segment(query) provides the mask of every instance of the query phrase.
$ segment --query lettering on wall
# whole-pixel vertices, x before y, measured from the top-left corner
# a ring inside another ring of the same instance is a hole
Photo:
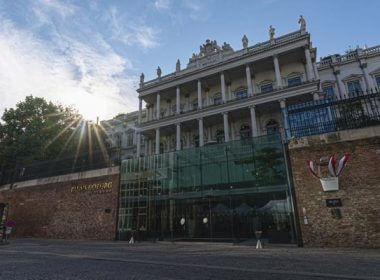
[[[78,185],[71,187],[70,192],[73,193],[79,193],[88,192],[92,194],[100,194],[112,192],[112,186],[113,188],[112,182],[103,182],[105,183],[88,184],[82,185]]]

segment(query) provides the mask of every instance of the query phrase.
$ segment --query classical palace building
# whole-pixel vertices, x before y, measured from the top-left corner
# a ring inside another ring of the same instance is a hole
[[[220,47],[216,41],[207,40],[200,48],[200,52],[191,57],[186,68],[182,70],[177,60],[176,72],[163,76],[159,67],[157,71],[157,79],[145,82],[143,76],[138,90],[141,110],[143,100],[147,105],[146,119],[140,118],[140,132],[147,138],[146,154],[155,154],[216,143],[227,142],[240,139],[246,136],[258,136],[280,131],[286,135],[288,124],[285,108],[289,105],[318,98],[319,77],[316,62],[316,49],[312,47],[309,33],[304,29],[278,37],[274,36],[274,28],[270,27],[268,41],[249,46],[247,36],[242,39],[243,49],[235,51],[226,42]]]

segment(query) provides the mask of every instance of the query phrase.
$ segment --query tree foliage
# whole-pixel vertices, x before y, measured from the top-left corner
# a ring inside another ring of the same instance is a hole
[[[96,149],[100,146],[96,143],[97,139],[104,140],[104,134],[99,133],[99,137],[93,136],[94,132],[94,128],[89,128],[88,122],[84,122],[80,114],[74,108],[48,102],[44,99],[39,97],[27,96],[24,101],[18,102],[14,108],[6,109],[1,119],[0,126],[0,167],[7,169],[13,168],[17,164],[27,164],[36,161],[41,161],[73,156],[78,153],[85,153],[90,149]]]

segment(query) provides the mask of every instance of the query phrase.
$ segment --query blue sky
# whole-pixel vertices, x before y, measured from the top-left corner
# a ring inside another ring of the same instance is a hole
[[[0,114],[5,109],[13,106],[27,95],[31,94],[68,105],[73,104],[88,118],[93,119],[98,116],[102,119],[110,118],[120,112],[128,112],[137,109],[136,89],[140,73],[144,72],[147,80],[154,78],[157,66],[161,67],[164,75],[174,71],[177,58],[181,60],[182,67],[185,67],[191,54],[199,51],[199,47],[207,38],[218,41],[220,45],[225,41],[235,49],[240,49],[243,34],[247,35],[250,45],[268,39],[268,25],[274,25],[277,36],[297,30],[299,15],[303,15],[307,23],[307,30],[311,33],[313,44],[318,50],[318,57],[334,53],[343,53],[348,47],[380,45],[380,31],[378,21],[380,1],[326,0],[313,1],[279,0],[224,1],[210,0],[148,0],[144,1],[116,0],[0,0],[0,93],[1,97]]]

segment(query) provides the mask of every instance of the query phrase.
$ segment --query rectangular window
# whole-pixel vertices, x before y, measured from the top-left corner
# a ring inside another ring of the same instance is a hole
[[[323,91],[325,94],[325,98],[328,99],[334,99],[334,89],[332,85],[327,86],[323,87]]]
[[[216,105],[222,104],[222,99],[221,95],[218,95],[214,96],[213,100],[213,104]]]
[[[347,82],[347,85],[349,96],[354,96],[360,94],[362,90],[361,88],[360,81],[358,80],[353,80],[355,81],[351,81]]]
[[[380,87],[380,75],[378,76],[375,77],[377,87]]]
[[[295,76],[297,77],[288,78],[288,85],[289,87],[296,86],[301,84],[301,80],[300,76]]]
[[[267,83],[269,84],[262,85],[261,88],[261,93],[264,93],[273,91],[273,84],[271,83]]]
[[[243,99],[248,97],[247,95],[247,91],[245,88],[244,90],[240,90],[235,93],[236,99]]]

